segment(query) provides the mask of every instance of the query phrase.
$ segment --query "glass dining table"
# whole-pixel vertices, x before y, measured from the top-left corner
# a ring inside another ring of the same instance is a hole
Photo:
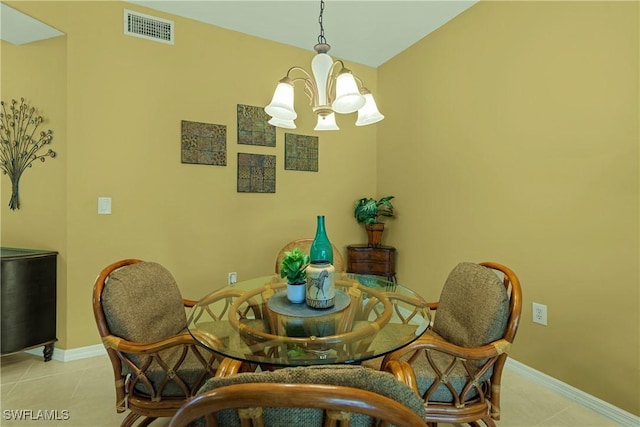
[[[263,367],[301,366],[319,364],[355,364],[381,356],[407,345],[416,339],[427,329],[430,319],[428,305],[424,299],[407,287],[378,277],[348,273],[335,273],[336,299],[333,307],[322,309],[308,307],[305,303],[295,304],[289,302],[286,296],[286,282],[277,275],[265,276],[243,281],[217,289],[199,300],[190,310],[188,317],[188,331],[204,347],[227,358]]]

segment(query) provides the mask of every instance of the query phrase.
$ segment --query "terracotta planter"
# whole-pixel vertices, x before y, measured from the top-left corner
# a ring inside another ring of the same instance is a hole
[[[384,230],[384,223],[373,223],[375,224],[370,224],[364,225],[367,231],[368,241],[368,246],[375,247],[381,246],[382,235]]]

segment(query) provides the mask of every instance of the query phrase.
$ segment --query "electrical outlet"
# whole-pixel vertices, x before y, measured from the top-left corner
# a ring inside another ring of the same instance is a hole
[[[547,326],[547,306],[543,304],[535,303],[532,304],[533,322],[543,325]]]
[[[231,285],[236,283],[237,281],[237,273],[235,272],[229,272],[228,275],[228,284]]]

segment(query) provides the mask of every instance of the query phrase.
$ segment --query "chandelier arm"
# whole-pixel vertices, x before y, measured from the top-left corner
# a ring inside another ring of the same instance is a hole
[[[312,79],[311,75],[303,68],[299,66],[293,66],[287,71],[286,76],[286,77],[291,78],[290,74],[295,71],[299,71],[303,73],[306,79]],[[299,77],[297,78],[292,78],[292,81],[296,81],[301,80],[303,79]]]
[[[316,106],[318,99],[318,93],[317,86],[314,80],[308,72],[303,68],[299,66],[293,66],[287,72],[286,76],[290,81],[292,85],[300,81],[304,82],[304,89],[305,93],[309,99],[311,106]],[[294,71],[298,71],[302,73],[305,77],[297,77],[293,78],[289,75]]]
[[[352,74],[354,78],[360,87],[361,92],[363,90],[368,91],[368,90],[364,85],[363,81],[356,75],[354,74]]]
[[[318,101],[318,94],[317,87],[313,81],[309,79],[305,79],[305,93],[309,99],[309,105],[313,107],[313,106],[317,105]]]

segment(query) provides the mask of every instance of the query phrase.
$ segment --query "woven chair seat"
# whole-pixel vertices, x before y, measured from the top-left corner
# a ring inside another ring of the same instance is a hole
[[[398,381],[391,375],[385,372],[377,371],[359,366],[337,365],[321,365],[304,367],[286,368],[270,372],[243,373],[221,378],[217,377],[209,380],[199,391],[199,395],[218,388],[235,384],[266,383],[299,384],[314,384],[344,386],[370,391],[390,398],[403,404],[422,417],[424,417],[423,401],[410,387]],[[311,408],[273,408],[263,407],[262,411],[265,425],[271,427],[286,427],[301,426],[308,427],[323,426],[325,415],[324,410]],[[237,411],[232,409],[219,412],[216,417],[219,425],[227,427],[237,427],[242,426]],[[376,425],[375,420],[368,415],[353,413],[349,426],[368,427]],[[205,426],[204,420],[200,419],[193,426]]]

